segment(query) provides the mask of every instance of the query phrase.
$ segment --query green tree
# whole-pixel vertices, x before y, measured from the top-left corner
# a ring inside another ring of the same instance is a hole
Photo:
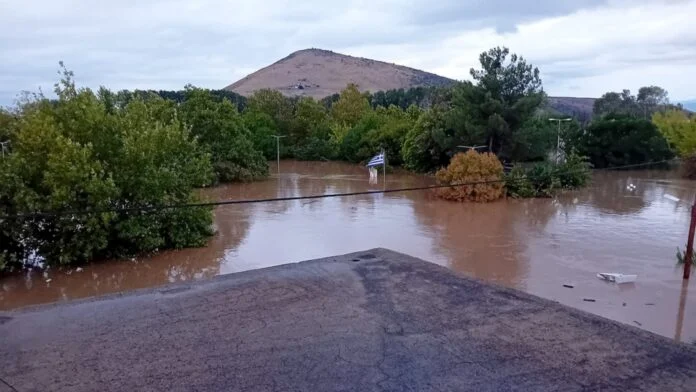
[[[189,88],[187,99],[181,106],[181,116],[183,121],[191,127],[191,132],[210,153],[215,173],[220,182],[243,181],[249,181],[268,176],[268,167],[266,161],[262,153],[254,148],[250,132],[245,126],[244,122],[235,105],[225,99],[219,102],[215,100],[208,90]]]
[[[481,70],[470,69],[471,74],[481,92],[474,91],[468,94],[468,99],[475,105],[473,118],[485,132],[486,142],[490,150],[504,156],[509,155],[508,151],[512,143],[512,138],[520,128],[539,108],[545,97],[538,68],[528,64],[524,58],[515,54],[510,54],[509,49],[496,47],[480,55]]]
[[[242,116],[245,127],[250,131],[250,138],[256,150],[260,151],[267,160],[275,159],[276,155],[276,143],[273,137],[276,133],[276,127],[275,122],[271,116],[265,113],[249,109],[244,112]]]
[[[38,99],[18,107],[11,154],[0,160],[0,215],[7,216],[0,219],[0,263],[6,267],[41,259],[50,266],[79,263],[98,258],[118,256],[167,248],[202,245],[211,232],[212,216],[207,208],[162,209],[158,207],[195,201],[192,188],[210,181],[211,173],[210,157],[200,147],[184,126],[176,120],[162,122],[156,114],[163,106],[162,100],[147,102],[136,97],[123,107],[113,103],[114,95],[102,90],[98,95],[87,89],[76,89],[71,72],[63,69],[61,82],[56,85],[57,100]],[[136,212],[117,212],[112,210],[142,207],[153,210]],[[17,216],[37,211],[45,212],[37,215]]]
[[[303,97],[298,100],[295,106],[295,111],[290,130],[291,143],[297,145],[301,144],[318,128],[327,126],[329,118],[326,109],[319,103],[312,98],[308,97]]]
[[[664,89],[658,86],[647,86],[639,89],[636,101],[641,110],[643,116],[647,119],[654,113],[660,109],[669,105],[668,92]]]
[[[627,116],[640,117],[648,120],[656,111],[671,107],[668,97],[667,91],[658,86],[648,86],[640,88],[637,96],[632,95],[630,91],[625,89],[621,93],[613,92],[608,92],[594,102],[593,111],[594,116],[600,118],[606,116]]]
[[[432,109],[423,113],[412,128],[408,132],[405,137],[402,149],[402,156],[406,167],[412,170],[424,172],[432,171],[446,164],[449,160],[448,150],[445,146],[451,145],[450,137],[447,136],[446,113],[443,109]]]
[[[267,114],[274,120],[275,124],[274,132],[287,136],[293,116],[293,109],[292,102],[279,91],[270,89],[262,89],[253,93],[249,98],[247,102],[247,106],[248,110]]]
[[[336,123],[348,126],[355,126],[365,114],[371,110],[368,99],[360,92],[355,84],[349,84],[341,93],[338,101],[332,105],[331,114],[333,119]]]
[[[580,154],[588,157],[590,161],[595,167],[600,168],[664,160],[673,156],[666,140],[653,123],[643,119],[621,116],[610,116],[600,120],[594,121],[574,142]]]

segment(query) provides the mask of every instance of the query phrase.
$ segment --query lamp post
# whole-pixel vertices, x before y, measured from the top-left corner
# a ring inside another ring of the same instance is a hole
[[[280,173],[280,169],[279,148],[279,142],[280,138],[286,137],[285,136],[277,135],[271,135],[272,137],[276,138],[277,150],[277,170],[279,175]]]
[[[569,118],[564,119],[550,118],[549,121],[557,121],[558,123],[557,139],[556,156],[556,164],[558,164],[560,155],[559,156],[560,142],[560,138],[561,122],[568,122],[572,120]]]
[[[464,148],[470,150],[477,150],[483,148],[487,148],[489,147],[485,145],[475,146],[458,145],[457,148]]]

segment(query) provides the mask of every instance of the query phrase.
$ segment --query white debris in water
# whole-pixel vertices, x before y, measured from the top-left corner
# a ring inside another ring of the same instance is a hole
[[[47,283],[49,283],[53,280],[51,279],[46,279],[45,282]]]
[[[674,196],[667,194],[666,193],[663,197],[672,201],[679,202],[680,200],[680,199]]]
[[[636,190],[636,186],[634,184],[630,183],[627,186],[627,190],[632,191]]]
[[[83,268],[79,267],[74,271],[78,272],[82,272],[83,270]]]

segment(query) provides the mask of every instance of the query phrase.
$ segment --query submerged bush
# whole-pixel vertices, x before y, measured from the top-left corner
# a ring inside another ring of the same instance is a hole
[[[443,168],[436,173],[436,177],[439,183],[445,185],[453,185],[465,183],[480,183],[473,185],[466,185],[437,189],[437,195],[443,199],[461,201],[489,202],[501,198],[504,192],[503,175],[503,166],[494,154],[486,153],[481,153],[471,150],[467,152],[455,155],[447,168]]]
[[[590,166],[586,159],[574,154],[570,154],[564,163],[557,165],[548,162],[544,162],[536,164],[530,168],[526,169],[520,166],[516,166],[505,176],[505,183],[507,194],[514,198],[543,197],[551,197],[559,191],[563,189],[576,189],[585,186],[589,180],[590,176]]]
[[[587,158],[571,153],[567,157],[564,163],[557,166],[557,172],[561,185],[565,189],[576,189],[586,186],[590,178],[590,168],[591,166]]]

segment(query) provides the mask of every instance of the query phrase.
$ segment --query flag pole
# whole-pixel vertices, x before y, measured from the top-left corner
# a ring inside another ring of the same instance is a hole
[[[383,148],[382,152],[383,156],[383,170],[384,184],[386,187],[386,162],[387,164],[386,158],[387,160],[386,153],[386,152]]]

